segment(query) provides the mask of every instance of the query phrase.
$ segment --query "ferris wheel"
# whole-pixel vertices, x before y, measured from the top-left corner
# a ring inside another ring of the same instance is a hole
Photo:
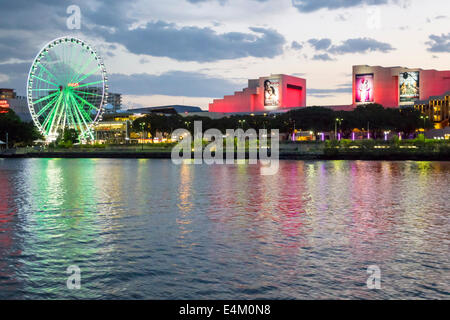
[[[33,121],[47,141],[54,141],[65,128],[72,128],[78,132],[80,140],[94,140],[94,133],[93,128],[101,119],[107,99],[107,76],[104,64],[94,49],[83,41],[72,37],[62,37],[49,42],[37,55],[30,69],[27,84],[27,93],[28,105]]]

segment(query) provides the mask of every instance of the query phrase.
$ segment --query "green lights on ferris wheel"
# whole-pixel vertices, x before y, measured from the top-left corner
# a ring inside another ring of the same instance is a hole
[[[63,37],[49,42],[37,55],[30,69],[27,85],[28,106],[34,122],[42,134],[50,141],[54,140],[65,127],[73,128],[78,132],[81,140],[94,139],[93,128],[100,119],[103,112],[103,107],[107,100],[107,77],[104,64],[94,49],[79,39],[71,37]]]

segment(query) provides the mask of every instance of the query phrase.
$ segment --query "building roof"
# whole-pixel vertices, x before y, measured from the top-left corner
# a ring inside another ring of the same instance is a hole
[[[126,112],[131,113],[141,113],[145,114],[152,113],[182,113],[201,112],[205,112],[201,108],[197,106],[175,105],[169,105],[165,106],[161,106],[149,107],[130,109],[126,110]]]
[[[442,95],[436,96],[431,96],[427,99],[425,100],[419,100],[415,101],[414,105],[429,104],[430,101],[433,100],[440,100],[445,98],[445,96],[450,96],[450,91],[448,91],[448,92]]]

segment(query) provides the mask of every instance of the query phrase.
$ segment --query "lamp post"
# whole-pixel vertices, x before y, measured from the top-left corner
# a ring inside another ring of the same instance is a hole
[[[126,120],[125,123],[125,127],[126,131],[125,136],[125,140],[126,144],[128,144],[129,138],[129,120]]]
[[[337,124],[339,121],[339,128],[340,130],[341,122],[344,120],[341,118],[336,118],[335,123],[335,139],[337,139]]]
[[[429,117],[427,116],[423,116],[423,115],[419,117],[422,119],[423,119],[423,128],[425,132],[425,123],[428,118],[429,120]]]
[[[144,140],[144,133],[145,123],[143,122],[140,123],[141,130],[142,132],[141,131],[142,140],[141,145],[141,149],[143,152]]]
[[[191,122],[189,121],[185,121],[184,123],[188,131],[190,131],[190,126]]]
[[[293,128],[292,141],[295,141],[296,131],[296,124],[294,119],[293,124]]]
[[[8,138],[8,132],[6,132],[6,150],[8,150],[8,140],[9,136]]]
[[[246,120],[245,119],[243,120],[238,120],[239,123],[242,129],[243,129],[244,126],[243,126]]]

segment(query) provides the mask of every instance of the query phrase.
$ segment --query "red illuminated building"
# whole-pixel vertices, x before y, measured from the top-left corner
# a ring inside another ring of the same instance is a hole
[[[17,95],[14,89],[4,88],[0,88],[0,114],[8,113],[10,110],[14,111],[17,116],[23,121],[31,121],[31,115],[28,108],[27,99],[22,96],[17,96]]]
[[[280,74],[262,78],[248,80],[248,87],[242,91],[236,92],[232,95],[225,96],[223,99],[215,99],[209,106],[209,112],[234,113],[244,112],[242,113],[262,112],[306,106],[306,80],[301,78]]]
[[[9,100],[0,100],[0,113],[7,113],[9,110],[9,106],[10,108],[8,101]]]
[[[370,103],[377,103],[387,107],[396,107],[404,105],[414,105],[415,101],[428,99],[432,96],[439,96],[444,94],[450,90],[450,71],[425,70],[417,68],[414,69],[401,67],[388,67],[360,65],[353,67],[353,106]]]

